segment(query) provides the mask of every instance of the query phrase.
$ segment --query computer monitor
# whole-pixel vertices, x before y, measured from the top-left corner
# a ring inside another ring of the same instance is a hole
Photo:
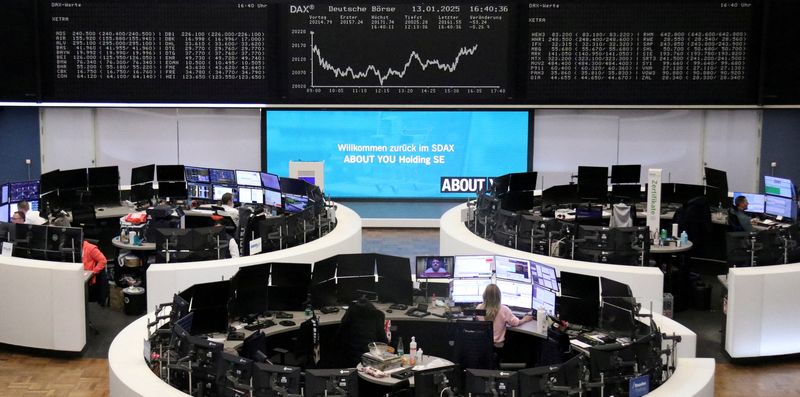
[[[188,197],[191,199],[212,200],[211,191],[211,185],[206,183],[199,183],[187,182]]]
[[[457,365],[446,366],[422,370],[414,372],[414,396],[417,397],[443,396],[446,390],[451,392],[454,395],[456,391],[461,389],[461,378],[460,367]]]
[[[153,186],[151,182],[147,182],[145,183],[131,186],[130,201],[135,202],[141,202],[150,200],[155,196],[155,192]]]
[[[460,255],[454,257],[454,270],[453,277],[458,278],[488,278],[492,276],[494,264],[493,266],[494,257],[490,255]]]
[[[524,369],[517,372],[519,387],[519,396],[530,397],[564,397],[578,395],[581,376],[580,368],[583,359],[581,355],[576,355],[564,363]]]
[[[546,288],[544,288],[538,285],[533,285],[532,309],[544,308],[547,313],[552,316],[555,316],[556,312],[555,310],[556,296],[555,292]]]
[[[234,170],[224,169],[218,169],[213,168],[209,169],[210,183],[214,184],[225,185],[235,185],[236,183],[235,174]]]
[[[86,168],[79,168],[81,169],[64,170],[60,171],[59,176],[59,189],[85,189],[88,187],[87,170]]]
[[[356,368],[346,368],[342,369],[306,369],[304,397],[310,397],[341,396],[358,396],[358,377]]]
[[[611,195],[611,199],[613,203],[622,202],[629,204],[633,204],[638,203],[642,201],[642,193],[640,184],[620,185],[612,185]]]
[[[748,203],[748,207],[745,212],[761,214],[765,212],[765,208],[766,196],[762,194],[739,192],[733,192],[733,200],[732,202],[735,206],[735,201],[739,196],[743,196],[747,199]]]
[[[584,166],[578,166],[578,186],[608,186],[608,167]]]
[[[24,182],[12,182],[8,184],[8,190],[7,199],[3,202],[17,202],[25,200],[30,201],[39,199],[39,181],[26,181]]]
[[[187,182],[202,183],[210,183],[210,173],[208,168],[201,167],[185,166],[184,171],[185,179]]]
[[[704,167],[705,179],[705,185],[716,187],[722,191],[727,195],[728,190],[727,175],[725,171],[720,170],[707,167]]]
[[[131,185],[136,185],[141,184],[147,182],[151,182],[155,180],[155,164],[148,165],[134,168],[131,171]]]
[[[454,257],[450,256],[416,256],[416,275],[418,279],[427,278],[451,278],[453,275]]]
[[[112,185],[118,187],[120,178],[119,173],[119,166],[107,166],[105,167],[96,167],[88,168],[88,186],[107,186]]]
[[[186,183],[182,181],[174,181],[170,182],[164,181],[158,182],[158,196],[161,198],[180,199],[184,199],[188,197],[188,192]]]
[[[225,193],[231,193],[234,197],[234,201],[238,203],[238,189],[234,187],[228,186],[218,185],[214,184],[216,185],[212,185],[212,191],[213,197],[212,195],[213,200],[219,201]]]
[[[267,189],[276,191],[280,191],[281,188],[280,183],[280,179],[277,175],[269,173],[261,172],[260,174],[261,182],[261,186]]]
[[[0,185],[0,204],[5,204],[9,202],[9,186],[6,184],[2,184],[4,185]]]
[[[118,185],[107,185],[105,186],[90,186],[89,189],[91,200],[92,203],[96,205],[101,204],[120,204],[120,191]]]
[[[637,164],[635,165],[611,165],[611,184],[628,183],[640,183],[641,165]]]
[[[532,309],[533,292],[532,285],[526,282],[509,281],[500,279],[496,279],[496,284],[501,292],[501,302],[512,309],[528,311]]]
[[[299,213],[303,211],[309,203],[308,197],[299,195],[292,194],[284,194],[283,207],[283,211],[290,213]]]
[[[602,290],[601,294],[602,298],[632,298],[633,296],[629,285],[627,284],[603,277],[600,277],[600,279]]]
[[[493,178],[492,177],[492,182],[491,189],[495,196],[501,195],[505,193],[509,190],[510,182],[510,174],[507,174]]]
[[[61,261],[79,263],[82,261],[83,238],[83,229],[75,227],[63,227],[49,226],[47,229],[47,254],[48,260],[55,261]]]
[[[600,309],[599,300],[583,299],[564,295],[556,297],[556,311],[557,315],[560,320],[589,327],[597,327],[599,323]]]
[[[240,267],[238,272],[231,279],[231,294],[232,292],[231,316],[234,318],[250,314],[264,314],[267,310],[267,291],[269,275],[269,264],[256,265]]]
[[[0,223],[9,222],[10,220],[10,216],[9,205],[7,204],[2,204],[4,205],[0,205]],[[1,239],[3,237],[1,236],[0,236]]]
[[[796,202],[791,198],[778,196],[766,195],[765,206],[764,212],[768,215],[779,216],[788,219],[794,219],[796,214]]]
[[[561,271],[560,275],[561,291],[562,296],[564,295],[579,298],[597,301],[600,297],[599,281],[599,277]]]
[[[241,186],[261,187],[262,183],[260,174],[258,171],[236,170],[235,173],[236,179],[236,183]]]
[[[53,191],[57,190],[59,186],[59,178],[60,170],[57,169],[46,173],[42,173],[40,176],[40,194],[44,194]]]
[[[531,261],[530,265],[531,281],[535,284],[553,291],[558,292],[559,288],[557,274],[554,268],[539,262]]]
[[[535,190],[538,176],[538,172],[522,172],[520,173],[513,173],[509,174],[510,179],[508,191],[531,191]]]
[[[770,195],[778,196],[788,198],[793,198],[795,194],[793,183],[790,179],[773,177],[774,176],[764,176],[764,182],[765,194]]]
[[[514,371],[507,371],[476,369],[466,369],[466,376],[464,384],[465,392],[472,396],[492,396],[497,397],[504,396],[517,397],[518,382],[517,373]]]
[[[308,183],[299,179],[288,178],[280,177],[279,181],[280,187],[281,192],[285,195],[290,194],[301,196],[306,196],[308,189]]]
[[[264,203],[265,205],[277,208],[282,208],[282,196],[280,192],[281,191],[277,191],[268,189],[264,189],[263,194],[264,192]]]
[[[500,279],[520,281],[530,284],[531,280],[530,275],[530,263],[528,260],[503,256],[495,256],[494,259],[495,273],[498,280]]]
[[[338,303],[348,304],[355,300],[360,298],[365,295],[378,297],[377,287],[377,283],[374,276],[359,276],[354,277],[338,277],[336,291]]]
[[[246,392],[249,388],[252,377],[253,369],[253,361],[247,358],[241,357],[239,355],[222,352],[220,356],[220,362],[217,368],[218,370],[216,377],[219,383],[218,386],[219,393],[217,395],[221,397],[241,397],[250,394]]]
[[[455,279],[450,281],[450,297],[455,304],[473,304],[483,302],[483,295],[484,291],[488,285],[492,284],[491,279],[487,278],[481,279],[474,278],[476,279]]]
[[[636,329],[634,317],[632,310],[616,304],[620,300],[616,299],[604,299],[601,309],[600,327],[605,331],[611,332],[617,337],[633,337]]]
[[[180,319],[189,314],[189,310],[190,302],[185,299],[178,294],[174,294],[170,312],[170,322],[174,324]]]
[[[253,396],[258,397],[273,397],[284,396],[288,394],[300,394],[300,367],[292,367],[284,365],[273,365],[261,363],[255,363],[253,373]]]
[[[253,204],[264,204],[264,190],[260,188],[253,188],[249,187],[239,186],[238,191],[238,200],[240,203]]]
[[[156,179],[159,182],[165,181],[163,182],[185,181],[185,167],[182,165],[156,165]]]

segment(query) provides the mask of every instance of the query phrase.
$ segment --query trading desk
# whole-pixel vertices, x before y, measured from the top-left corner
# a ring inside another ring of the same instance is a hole
[[[150,370],[143,356],[143,342],[147,337],[146,324],[154,318],[151,313],[135,321],[118,334],[112,343],[109,352],[109,373],[110,395],[115,397],[124,396],[188,396],[163,381]],[[680,335],[685,339],[679,344],[677,370],[673,376],[650,395],[660,396],[705,397],[713,397],[714,373],[713,359],[694,359],[695,339],[694,333],[672,320],[656,314],[654,320],[664,333]],[[409,328],[419,336],[419,327],[427,325],[436,327],[446,325],[449,321],[432,315],[420,319],[406,316],[398,310],[391,313],[386,313],[386,317],[399,327]],[[509,329],[507,336],[510,340],[516,336],[538,340],[543,340],[543,335],[536,331],[537,325],[534,320],[519,327]],[[293,312],[296,325],[288,327],[277,325],[264,329],[268,337],[297,330],[301,322],[308,318],[301,312]],[[320,326],[331,326],[340,323],[345,310],[336,313],[320,314]],[[435,354],[421,341],[420,347],[427,353]],[[234,347],[241,342],[226,342],[226,349]],[[386,305],[379,304],[375,306],[385,312]],[[506,346],[513,346],[510,342]]]

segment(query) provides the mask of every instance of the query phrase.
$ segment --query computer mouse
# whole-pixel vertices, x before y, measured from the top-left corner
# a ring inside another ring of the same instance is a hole
[[[293,326],[297,324],[293,321],[289,320],[283,320],[279,322],[280,325],[285,326]]]
[[[388,309],[387,308],[386,313],[391,313],[394,311],[392,309]]]

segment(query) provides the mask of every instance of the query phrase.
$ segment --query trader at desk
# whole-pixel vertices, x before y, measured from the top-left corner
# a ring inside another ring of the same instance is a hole
[[[734,201],[735,207],[729,211],[728,220],[728,224],[731,228],[732,231],[738,231],[753,232],[753,225],[758,221],[750,217],[746,212],[749,203],[745,196],[737,196]]]
[[[238,210],[234,207],[233,196],[231,193],[226,193],[222,195],[220,206],[224,209],[226,214],[230,216],[237,228],[239,224],[239,214]]]
[[[496,359],[496,363],[502,362],[502,349],[504,345],[507,326],[515,327],[524,324],[533,320],[532,315],[526,315],[519,319],[512,313],[511,309],[501,303],[501,292],[499,288],[496,284],[489,284],[485,289],[482,297],[484,301],[476,307],[480,310],[486,310],[485,321],[493,321],[493,334]]]

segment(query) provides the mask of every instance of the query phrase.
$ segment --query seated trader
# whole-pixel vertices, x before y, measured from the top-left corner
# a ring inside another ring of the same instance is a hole
[[[25,212],[23,211],[17,211],[13,213],[11,218],[11,222],[15,224],[24,224],[25,222]]]
[[[82,248],[82,260],[85,270],[93,272],[93,276],[89,282],[90,286],[95,284],[97,275],[104,270],[107,260],[104,255],[97,246],[84,240]]]
[[[368,344],[371,342],[378,342],[389,343],[384,328],[384,313],[376,308],[366,298],[362,298],[351,304],[344,315],[341,322],[336,340],[339,341],[340,355],[342,362],[338,364],[344,367],[355,367],[361,360],[361,355],[368,351]]]
[[[447,270],[442,263],[440,258],[430,258],[426,269],[422,275],[433,277],[445,277],[449,274]]]
[[[730,209],[728,215],[728,225],[732,231],[738,231],[753,232],[753,224],[755,224],[757,220],[751,218],[745,211],[748,209],[748,199],[744,196],[737,196],[734,201],[735,207]]]
[[[240,255],[238,244],[236,240],[232,237],[223,229],[220,239],[222,241],[228,241],[228,249],[226,254],[226,258],[238,258]],[[224,226],[221,221],[224,218],[220,215],[215,214],[210,217],[214,222],[214,226]]]
[[[234,208],[233,195],[230,193],[226,193],[222,196],[220,205],[224,209],[226,214],[230,216],[237,228],[239,225],[239,214],[238,209]]]
[[[496,284],[489,284],[486,288],[483,294],[483,302],[477,306],[477,309],[486,311],[485,321],[493,321],[493,331],[494,345],[496,349],[502,349],[504,343],[507,326],[515,327],[528,322],[534,318],[530,315],[525,315],[522,319],[518,319],[507,306],[501,303],[501,292],[499,288]],[[479,317],[480,320],[484,320]]]
[[[28,224],[39,225],[46,223],[45,219],[41,218],[39,211],[30,211],[30,205],[27,201],[23,200],[18,203],[17,207],[19,211],[24,213],[24,223]]]

